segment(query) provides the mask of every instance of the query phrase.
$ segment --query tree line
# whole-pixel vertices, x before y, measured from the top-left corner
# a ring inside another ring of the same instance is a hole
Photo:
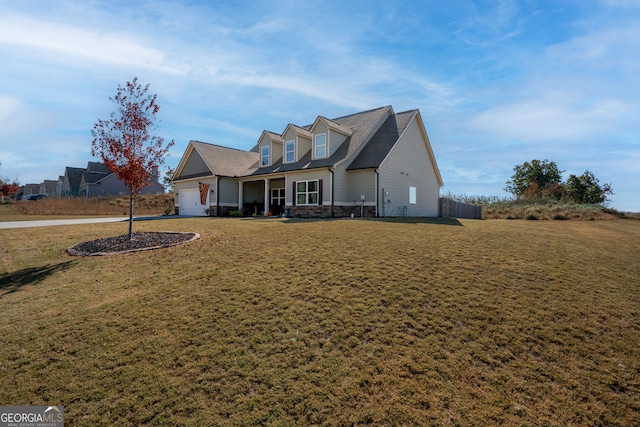
[[[562,173],[555,162],[547,160],[533,160],[514,167],[514,174],[506,183],[505,191],[512,194],[519,200],[563,200],[579,204],[596,204],[603,205],[609,200],[608,196],[614,194],[610,183],[601,184],[594,174],[588,170],[579,176],[571,174],[566,182],[562,182]]]

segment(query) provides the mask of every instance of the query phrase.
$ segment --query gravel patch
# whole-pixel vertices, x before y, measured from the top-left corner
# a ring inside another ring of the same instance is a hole
[[[128,234],[89,241],[77,244],[67,249],[68,254],[74,256],[85,256],[110,255],[136,251],[155,249],[162,248],[197,240],[201,236],[197,233],[167,232],[138,232],[133,234],[131,241],[129,241]]]

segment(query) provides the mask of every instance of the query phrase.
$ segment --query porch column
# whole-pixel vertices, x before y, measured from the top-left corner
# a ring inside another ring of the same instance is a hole
[[[243,190],[244,182],[241,181],[237,184],[239,184],[238,193],[238,210],[242,212],[243,212],[244,207],[243,206]]]
[[[264,180],[264,188],[265,186],[264,195],[264,212],[265,214],[270,211],[269,210],[270,201],[269,200],[269,181],[266,177]]]

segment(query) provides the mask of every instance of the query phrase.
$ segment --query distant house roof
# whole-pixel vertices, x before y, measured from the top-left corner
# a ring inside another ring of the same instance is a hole
[[[96,183],[112,173],[107,174],[103,173],[98,173],[84,172],[82,175],[81,184],[91,184]]]
[[[85,168],[65,167],[65,175],[69,183],[69,187],[70,187],[69,191],[73,194],[77,194],[79,190],[80,180],[81,182],[82,175],[86,170]]]
[[[112,172],[109,168],[108,166],[103,163],[95,162],[88,162],[86,170],[90,173],[97,173],[105,175],[106,174],[111,174]]]

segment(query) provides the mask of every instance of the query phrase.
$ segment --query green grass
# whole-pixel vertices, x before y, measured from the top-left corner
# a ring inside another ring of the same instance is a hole
[[[125,233],[126,224],[0,230],[0,402],[4,405],[63,404],[69,425],[437,425],[495,425],[534,426],[601,425],[640,426],[640,221],[476,221],[470,220],[396,221],[292,221],[201,218],[142,222],[134,224],[135,231],[195,231],[203,236],[196,242],[171,248],[110,257],[71,258],[63,253],[65,248],[82,241]]]

